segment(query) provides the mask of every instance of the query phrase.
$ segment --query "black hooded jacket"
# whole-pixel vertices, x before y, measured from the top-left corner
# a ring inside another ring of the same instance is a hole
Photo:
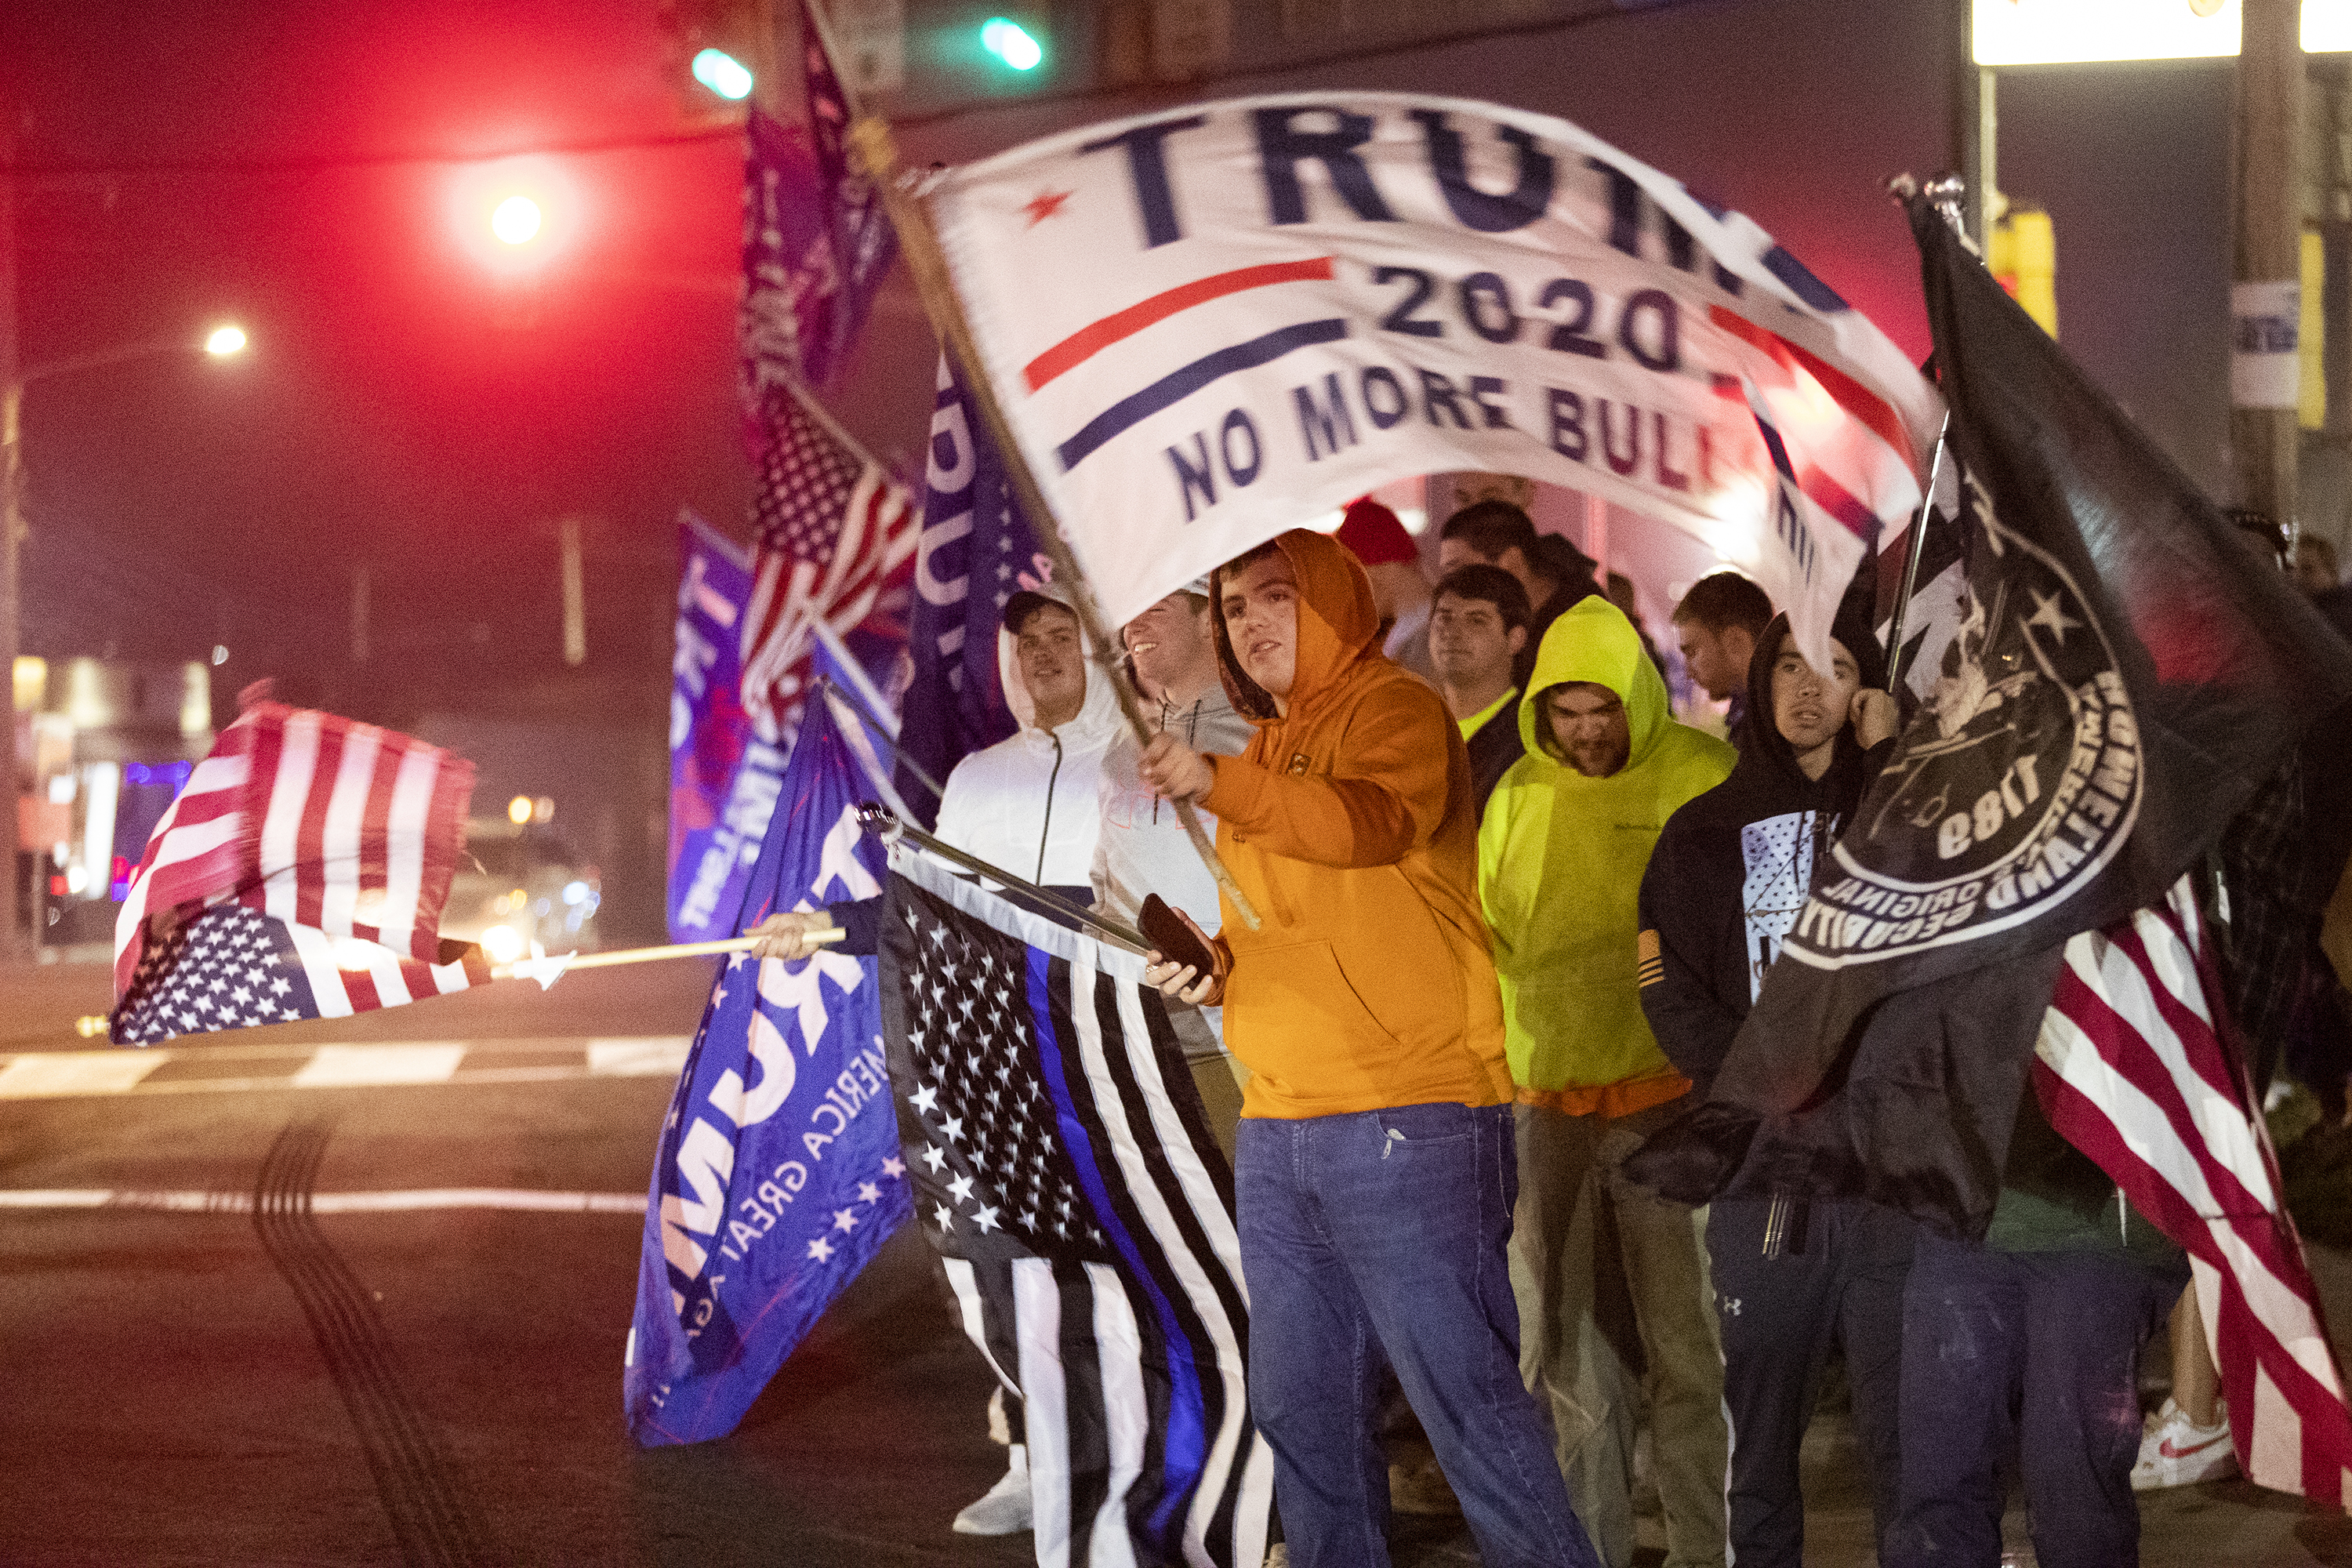
[[[1685,805],[1669,818],[1650,858],[1640,891],[1640,994],[1646,1018],[1667,1058],[1704,1092],[1732,1043],[1785,933],[1792,927],[1827,847],[1858,805],[1866,785],[1891,752],[1892,741],[1863,752],[1848,722],[1838,733],[1833,761],[1819,781],[1807,779],[1775,722],[1770,676],[1790,628],[1785,614],[1769,625],[1749,668],[1748,742],[1728,779]],[[1832,634],[1855,659],[1864,689],[1884,689],[1885,660],[1865,622],[1842,614]]]

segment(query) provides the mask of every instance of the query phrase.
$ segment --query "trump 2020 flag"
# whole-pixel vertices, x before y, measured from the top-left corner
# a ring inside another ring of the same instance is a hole
[[[908,644],[914,676],[904,696],[899,752],[931,779],[943,781],[963,756],[1010,736],[1017,726],[1002,691],[997,661],[997,634],[1003,606],[1013,593],[1040,584],[1050,574],[977,410],[943,358],[939,372],[917,553]],[[938,802],[910,770],[901,768],[898,790],[927,827],[935,820]]]
[[[703,1441],[730,1431],[787,1355],[908,1213],[908,1188],[891,1114],[872,959],[825,952],[798,964],[735,954],[722,966],[679,1080],[657,1147],[642,1247],[638,1290],[625,1374],[625,1407],[631,1433],[644,1446]],[[820,703],[805,716],[738,923],[746,929],[772,912],[867,898],[880,892],[881,857],[857,826],[858,764]]]
[[[1822,668],[1836,604],[1880,529],[1912,510],[1942,409],[1934,391],[1890,341],[1747,217],[1702,203],[1676,182],[1562,121],[1477,102],[1404,94],[1332,92],[1216,101],[1045,138],[942,176],[927,197],[982,359],[1016,435],[1113,626],[1244,549],[1391,479],[1456,468],[1521,474],[1594,494],[1697,535],[1788,607],[1800,647]]]
[[[881,930],[885,1030],[919,1225],[940,1255],[967,1331],[1024,1413],[1038,1563],[1142,1563],[1255,1568],[1265,1558],[1272,1458],[1249,1420],[1244,1376],[1248,1325],[1228,1168],[1211,1134],[1159,994],[1141,983],[1142,959],[1019,910],[916,855],[898,852]]]
[[[680,522],[681,565],[670,716],[671,781],[667,900],[669,933],[675,942],[702,941],[734,934],[736,917],[779,792],[786,754],[756,735],[740,701],[740,625],[751,594],[753,576],[751,554],[689,513]]]

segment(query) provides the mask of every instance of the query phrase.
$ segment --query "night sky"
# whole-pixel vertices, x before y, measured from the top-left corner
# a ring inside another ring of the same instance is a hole
[[[344,657],[352,571],[372,565],[377,660],[483,671],[556,663],[555,518],[588,516],[592,665],[664,668],[674,515],[686,503],[739,531],[750,488],[732,393],[740,151],[732,135],[702,135],[652,0],[405,0],[376,5],[16,0],[0,13],[0,63],[17,123],[20,360],[27,365],[242,321],[255,340],[246,363],[162,355],[39,384],[26,404],[31,520],[25,637],[28,651],[188,658],[227,645],[223,683]],[[1565,116],[1758,219],[1916,355],[1927,348],[1915,258],[1883,179],[1946,164],[1951,58],[1935,7],[1858,0],[1712,0],[1540,32],[1214,83],[1207,96],[1307,86],[1404,89],[1484,98]],[[2049,204],[2059,223],[2062,337],[2203,483],[2225,483],[2226,66],[2049,70],[2004,81],[2003,184]],[[562,158],[580,207],[573,238],[529,287],[498,279],[466,251],[449,206],[464,166],[404,157],[636,142],[639,147]],[[901,273],[896,275],[835,402],[885,457],[919,460],[934,351]],[[967,159],[1056,128],[1181,101],[1166,90],[1073,103],[989,106],[903,131],[908,157]],[[625,589],[625,614],[595,610]]]

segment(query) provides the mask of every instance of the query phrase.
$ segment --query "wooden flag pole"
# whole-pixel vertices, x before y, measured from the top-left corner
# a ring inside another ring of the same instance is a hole
[[[1147,747],[1155,737],[1143,714],[1138,697],[1110,650],[1118,647],[994,392],[950,279],[939,238],[919,200],[900,184],[895,144],[887,123],[877,116],[862,115],[850,126],[849,145],[863,171],[879,193],[934,328],[964,373],[966,384],[1003,459],[1023,508],[1036,525],[1058,581],[1070,590],[1075,612],[1139,742]],[[1189,799],[1172,803],[1195,848],[1246,929],[1260,930],[1262,921],[1217,854]]]

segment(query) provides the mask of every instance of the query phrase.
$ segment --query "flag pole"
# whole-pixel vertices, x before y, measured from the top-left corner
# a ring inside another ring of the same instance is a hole
[[[1892,611],[1887,648],[1887,691],[1893,695],[1900,689],[1903,637],[1909,601],[1915,592],[1924,551],[1926,531],[1933,513],[1934,496],[1948,444],[1950,416],[1948,404],[1941,425],[1920,510],[1909,540],[1903,576]],[[1966,190],[1963,179],[1953,174],[1930,182],[1923,190],[1912,174],[1899,174],[1887,181],[1886,191],[1898,205],[1906,206],[1915,200],[1927,200],[1972,250],[1960,215],[1959,204]]]
[[[534,965],[560,964],[563,972],[747,952],[762,939],[750,934],[728,939],[530,959],[494,966],[490,972],[492,979],[535,978]],[[805,933],[804,940],[814,944],[839,942],[848,933],[836,927]]]
[[[1058,580],[1069,588],[1077,618],[1138,741],[1147,747],[1154,738],[1131,684],[1108,651],[1115,647],[1098,606],[998,400],[949,274],[939,238],[919,200],[899,184],[897,153],[888,123],[877,116],[861,115],[849,129],[849,147],[880,195],[934,328],[964,373],[965,382],[1003,458],[1021,504],[1035,525]],[[1263,921],[1216,852],[1189,798],[1172,802],[1193,846],[1246,929],[1258,930]]]
[[[1899,691],[1904,631],[1908,603],[1914,593],[1923,557],[1926,531],[1933,516],[1934,496],[1945,454],[1949,421],[1948,410],[1941,426],[1920,510],[1913,527],[1899,591],[1893,607],[1887,647],[1887,691],[1891,694]]]

